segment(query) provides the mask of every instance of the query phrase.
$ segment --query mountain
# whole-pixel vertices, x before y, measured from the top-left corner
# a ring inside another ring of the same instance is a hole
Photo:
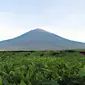
[[[58,50],[73,49],[85,49],[85,43],[84,43],[73,41],[66,39],[54,34],[41,29],[36,29],[32,30],[24,34],[22,34],[22,35],[15,38],[3,41],[0,42],[0,50]]]

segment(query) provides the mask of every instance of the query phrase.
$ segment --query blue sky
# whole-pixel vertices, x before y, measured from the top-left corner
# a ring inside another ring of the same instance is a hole
[[[39,28],[44,29],[50,32],[52,32],[61,36],[68,39],[78,41],[85,42],[85,37],[84,39],[85,33],[85,0],[0,0],[0,41],[3,40],[9,39],[15,37],[28,31],[32,29]]]

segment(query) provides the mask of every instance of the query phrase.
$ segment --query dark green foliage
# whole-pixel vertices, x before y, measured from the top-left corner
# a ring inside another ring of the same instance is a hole
[[[0,85],[85,85],[85,56],[81,54],[79,52],[75,52],[61,51],[63,52],[55,51],[36,51],[38,52],[26,51],[14,52],[12,51],[8,52],[3,51],[1,52],[0,53]],[[43,56],[41,55],[42,53],[43,55]]]

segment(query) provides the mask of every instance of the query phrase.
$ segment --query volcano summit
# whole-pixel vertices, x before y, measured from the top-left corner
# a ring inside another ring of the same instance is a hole
[[[16,37],[12,39],[6,40],[0,42],[0,50],[14,50],[12,51],[17,50],[62,50],[77,49],[85,49],[85,43],[78,42],[69,40],[61,37],[57,35],[46,31],[41,29],[35,29],[33,30],[32,30],[26,33],[21,35],[21,36]]]

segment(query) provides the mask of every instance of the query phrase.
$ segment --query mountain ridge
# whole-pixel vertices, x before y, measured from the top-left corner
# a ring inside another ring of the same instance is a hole
[[[49,32],[43,29],[37,28],[35,29],[31,30],[18,36],[13,38],[0,41],[0,43],[4,41],[6,41],[14,39],[26,34],[32,31],[38,30],[36,31],[38,31],[50,33],[54,35],[55,36],[57,35],[51,32]],[[58,35],[57,36],[64,39],[69,40],[73,42],[76,42],[80,43],[85,44],[84,42],[76,41],[77,40],[72,40],[62,37]]]
[[[72,49],[85,49],[85,43],[74,41],[66,39],[57,35],[44,30],[39,28],[32,30],[21,35],[17,37],[10,39],[2,41],[0,41],[0,50],[4,50],[2,49],[7,50],[57,50]]]

